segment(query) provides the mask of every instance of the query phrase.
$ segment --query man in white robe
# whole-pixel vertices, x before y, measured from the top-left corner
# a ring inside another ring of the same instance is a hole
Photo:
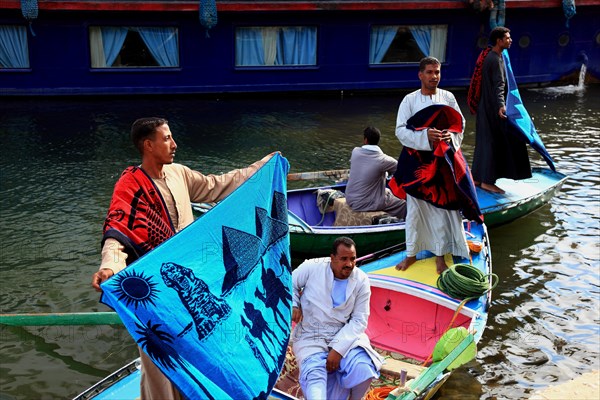
[[[448,267],[445,263],[444,256],[449,253],[460,257],[469,258],[469,252],[464,230],[461,213],[457,210],[449,210],[436,207],[424,201],[407,194],[406,239],[407,248],[406,253],[407,257],[395,267],[403,271],[416,261],[416,254],[423,250],[428,250],[436,255],[437,272],[440,273]],[[463,116],[452,92],[437,88],[441,78],[441,63],[433,57],[426,57],[421,60],[418,75],[421,82],[421,88],[405,96],[399,107],[395,132],[402,145],[420,151],[433,151],[433,144],[438,141],[452,142],[455,149],[459,149],[462,143],[465,123],[464,116],[462,120],[463,131],[454,133],[433,128],[418,130],[407,129],[407,120],[421,110],[429,106],[438,104],[451,106]]]
[[[297,324],[292,334],[293,350],[300,366],[300,384],[307,400],[360,400],[368,390],[372,380],[378,378],[383,359],[370,345],[370,341],[365,332],[370,311],[370,285],[367,275],[356,267],[356,250],[354,242],[350,238],[342,237],[335,240],[330,258],[308,259],[292,272],[293,288],[293,309],[292,320]]]

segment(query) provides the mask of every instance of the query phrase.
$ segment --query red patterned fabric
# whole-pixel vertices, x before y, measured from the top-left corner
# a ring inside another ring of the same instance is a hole
[[[468,106],[472,115],[476,114],[479,103],[481,96],[482,65],[485,58],[491,49],[491,46],[482,51],[478,57],[472,77],[470,83],[467,99]]]
[[[116,183],[108,213],[104,223],[102,245],[107,238],[115,238],[125,246],[125,250],[129,256],[127,260],[128,264],[174,235],[175,231],[163,199],[158,189],[147,174],[140,167],[128,167]]]
[[[432,151],[420,151],[403,146],[398,162],[398,167],[388,185],[396,197],[406,198],[406,194],[430,203],[436,207],[451,210],[460,210],[465,218],[479,222],[483,222],[471,173],[465,158],[460,149],[454,149],[451,144],[442,141],[436,143]],[[418,112],[407,121],[407,128],[416,131],[428,128],[446,129],[451,132],[463,132],[462,115],[451,107],[446,105],[431,105]]]

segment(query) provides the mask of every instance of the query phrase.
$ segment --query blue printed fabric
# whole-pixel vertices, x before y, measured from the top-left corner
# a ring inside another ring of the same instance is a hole
[[[284,362],[291,326],[291,271],[287,217],[286,180],[289,165],[286,159],[277,154],[236,190],[199,219],[104,283],[102,301],[117,312],[133,338],[185,397],[192,399],[265,399],[275,384]]]
[[[502,54],[505,66],[508,90],[506,101],[506,114],[508,118],[508,128],[511,133],[520,137],[540,154],[544,159],[552,170],[556,171],[554,163],[550,155],[547,151],[543,143],[534,126],[530,116],[524,106],[515,80],[507,50],[503,50]]]

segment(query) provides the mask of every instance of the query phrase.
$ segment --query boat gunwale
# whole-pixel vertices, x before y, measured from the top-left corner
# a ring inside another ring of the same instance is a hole
[[[493,212],[511,209],[530,202],[534,199],[541,198],[552,192],[557,192],[568,178],[568,176],[559,172],[551,171],[545,168],[532,167],[532,172],[536,172],[541,175],[548,176],[554,175],[554,174],[562,176],[562,177],[544,190],[536,193],[527,197],[520,198],[520,199],[482,208],[481,209],[482,214],[489,214]],[[531,211],[534,211],[540,207],[537,207]]]
[[[333,233],[337,231],[342,231],[346,234],[359,234],[363,233],[384,232],[391,232],[405,230],[405,221],[395,223],[372,225],[360,225],[338,226],[311,226],[312,232],[316,234],[321,233]]]
[[[310,231],[295,231],[294,234],[306,234],[310,235],[343,233],[351,235],[368,233],[391,232],[405,230],[406,221],[397,222],[388,224],[368,225],[330,226],[323,226],[311,225],[292,211],[289,211],[299,220],[305,223],[310,229]],[[481,214],[491,214],[500,211],[508,211],[528,203],[537,198],[542,198],[548,194],[558,192],[569,176],[556,171],[552,171],[542,167],[533,167],[532,172],[552,178],[554,174],[560,176],[560,179],[543,190],[527,197],[521,198],[511,201],[486,207],[481,209]],[[301,194],[323,188],[345,188],[346,183],[339,183],[332,185],[327,185],[320,187],[313,187],[288,190],[288,195],[291,193],[297,193]],[[541,204],[523,215],[524,216],[536,210],[545,204]]]
[[[81,400],[92,399],[110,388],[115,384],[132,375],[137,371],[140,371],[141,365],[141,361],[139,357],[133,360],[94,384],[73,398],[73,400]]]
[[[96,383],[91,386],[87,389],[76,396],[71,400],[84,400],[93,399],[124,379],[136,373],[141,373],[141,360],[139,356],[133,360]],[[291,400],[298,400],[290,394],[273,387],[271,394],[274,392],[280,394],[276,398]],[[104,387],[108,382],[110,385]]]

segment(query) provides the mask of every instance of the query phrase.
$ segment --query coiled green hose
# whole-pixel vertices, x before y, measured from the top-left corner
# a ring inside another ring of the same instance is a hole
[[[446,294],[454,298],[463,300],[477,298],[496,287],[499,280],[497,274],[491,273],[486,275],[472,265],[466,264],[454,264],[440,274],[437,281],[437,287]],[[492,276],[492,283],[490,286],[489,279]]]

